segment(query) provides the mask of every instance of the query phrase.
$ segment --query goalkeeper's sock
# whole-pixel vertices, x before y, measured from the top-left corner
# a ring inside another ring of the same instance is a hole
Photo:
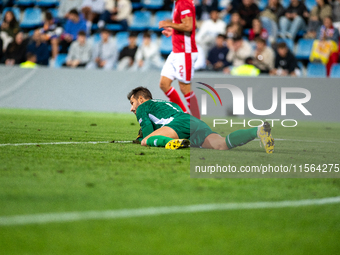
[[[240,130],[238,130],[233,132],[228,135],[225,139],[227,145],[229,149],[231,149],[238,146],[241,146],[256,138],[257,138],[257,132],[258,128],[256,127],[253,128]]]
[[[187,104],[190,110],[192,115],[197,118],[200,119],[200,113],[197,98],[194,92],[192,91],[184,95],[184,96],[187,102]]]
[[[165,147],[165,145],[170,141],[174,139],[172,138],[171,138],[163,136],[152,136],[148,138],[146,142],[148,146],[155,147]]]
[[[182,109],[184,113],[188,113],[188,112],[180,97],[178,93],[175,89],[176,88],[172,87],[165,93],[167,97],[168,97],[170,101],[177,104]]]

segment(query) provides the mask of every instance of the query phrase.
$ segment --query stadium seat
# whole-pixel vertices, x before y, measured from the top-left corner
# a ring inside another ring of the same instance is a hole
[[[218,0],[218,9],[221,11],[225,9],[226,9],[227,6],[230,2],[230,0]]]
[[[33,6],[35,4],[36,0],[18,0],[14,1],[14,4],[20,6],[24,7]]]
[[[116,39],[116,44],[118,51],[121,51],[124,47],[128,45],[129,41],[128,43],[129,32],[118,32],[115,37]]]
[[[299,39],[297,46],[296,52],[295,55],[297,59],[301,59],[308,60],[311,52],[314,40],[312,39]]]
[[[90,42],[92,46],[100,42],[101,38],[100,33],[97,33],[93,34],[89,39],[88,37],[89,44]]]
[[[132,5],[133,10],[141,9],[143,6],[140,2],[133,2],[131,3]]]
[[[300,30],[298,31],[296,36],[299,38],[303,37],[307,31],[305,30]]]
[[[292,53],[294,52],[294,43],[292,39],[284,38],[286,39],[278,38],[277,41],[277,43],[285,42],[287,46]]]
[[[150,27],[151,13],[150,11],[136,11],[135,13],[134,11],[133,20],[131,25],[129,28],[130,30],[135,31],[144,31],[148,29]]]
[[[333,64],[330,72],[330,77],[333,78],[340,78],[340,64]]]
[[[28,33],[28,37],[32,37],[34,33],[34,30],[29,30],[31,31],[28,31],[27,35]]]
[[[5,14],[7,11],[11,11],[13,12],[15,17],[18,22],[20,21],[20,9],[17,7],[8,7],[4,8],[4,9],[2,13],[2,20],[1,18],[2,22],[5,16]]]
[[[310,11],[312,10],[315,5],[316,7],[316,0],[305,0],[305,4],[309,12]]]
[[[123,26],[119,24],[106,24],[105,27],[105,29],[107,29],[111,31],[123,31]],[[98,28],[98,24],[92,24],[92,28],[91,26],[92,31],[96,31],[100,28]]]
[[[150,9],[155,10],[160,9],[162,8],[164,4],[164,0],[142,0],[142,6],[147,9]]]
[[[30,29],[32,29],[42,25],[43,23],[43,21],[41,15],[41,9],[37,8],[25,8],[23,19],[20,25],[21,28]]]
[[[229,24],[231,19],[231,15],[229,14],[225,15],[225,16],[223,20],[226,24]]]
[[[268,0],[260,0],[258,3],[258,7],[261,11],[265,9],[268,4]]]
[[[281,0],[281,3],[285,9],[286,8],[290,5],[290,0]]]
[[[46,10],[51,13],[53,17],[54,18],[58,18],[58,9],[56,8],[53,8]]]
[[[63,67],[62,66],[66,61],[67,54],[58,54],[55,60],[54,67],[57,68]]]
[[[171,37],[167,37],[163,35],[161,36],[160,49],[161,54],[166,55],[171,53],[172,49],[172,41]]]
[[[93,31],[94,31],[98,30],[98,26],[95,22],[95,24],[92,24],[91,29]]]
[[[243,34],[247,36],[248,37],[250,33],[250,29],[243,29]]]
[[[122,31],[123,29],[122,25],[118,24],[107,24],[106,23],[105,28],[111,31]]]
[[[54,7],[59,5],[59,0],[36,0],[36,5],[42,7]]]
[[[323,78],[327,77],[326,66],[320,63],[309,63],[307,67],[307,77],[322,78]]]
[[[170,11],[158,11],[155,13],[155,17],[154,21],[155,20],[153,25],[151,25],[150,29],[154,31],[160,31],[163,29],[159,29],[158,26],[159,22],[163,20],[172,19],[172,15]]]

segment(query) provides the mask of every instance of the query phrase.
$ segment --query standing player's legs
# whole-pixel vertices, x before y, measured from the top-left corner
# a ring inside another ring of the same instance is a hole
[[[179,76],[178,79],[181,91],[183,94],[187,102],[187,104],[190,110],[192,115],[197,118],[200,119],[200,113],[197,98],[195,94],[191,89],[191,81],[193,77],[194,73],[194,63],[196,62],[198,55],[198,53],[182,53],[179,58],[179,67],[180,73],[179,71],[180,77]],[[182,59],[181,61],[181,57],[183,58],[184,56],[184,60]]]
[[[197,58],[197,53],[175,53],[171,52],[166,61],[163,67],[161,74],[160,87],[169,99],[170,101],[175,103],[179,105],[183,111],[187,113],[186,107],[184,105],[178,93],[175,88],[170,85],[175,78],[179,81],[180,90],[186,99],[187,104],[193,116],[200,118],[199,108],[196,96],[192,90],[191,92],[191,79],[193,75],[194,71],[193,66]]]
[[[187,102],[187,104],[190,110],[192,115],[197,118],[200,119],[200,113],[197,98],[194,92],[192,91],[191,90],[191,83],[187,84],[179,81],[179,83],[180,89],[184,96]]]
[[[169,99],[170,101],[179,105],[183,112],[188,113],[188,112],[179,95],[175,88],[171,86],[172,81],[176,78],[175,58],[176,58],[174,53],[172,52],[171,52],[166,61],[161,72],[160,87],[165,94]]]
[[[179,95],[175,88],[171,86],[172,81],[173,80],[165,76],[161,76],[160,83],[160,87],[165,94],[169,99],[171,102],[175,103],[180,106],[180,108],[184,111],[182,112],[188,113],[188,112]],[[165,65],[163,68],[164,69]]]

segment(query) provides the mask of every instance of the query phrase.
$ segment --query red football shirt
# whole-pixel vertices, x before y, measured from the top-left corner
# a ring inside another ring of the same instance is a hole
[[[173,29],[172,39],[173,49],[173,53],[181,53],[183,52],[188,53],[197,52],[197,49],[195,39],[195,16],[196,18],[194,2],[191,0],[175,0],[175,8],[173,14],[173,23],[180,24],[182,19],[188,16],[193,18],[193,27],[191,33],[177,31],[177,30]]]

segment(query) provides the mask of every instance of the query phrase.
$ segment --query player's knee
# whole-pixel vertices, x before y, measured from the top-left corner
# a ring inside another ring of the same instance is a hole
[[[226,144],[227,143],[221,142],[219,143],[214,146],[215,148],[213,149],[220,150],[228,150],[228,148]]]
[[[166,77],[162,76],[161,75],[160,84],[160,88],[166,93],[171,87],[172,80]]]
[[[185,91],[185,90],[181,85],[180,90],[182,94],[186,94]]]
[[[189,93],[190,91],[190,84],[180,84],[180,89],[182,94],[185,95]]]
[[[161,91],[162,89],[165,93],[166,92],[170,89],[171,86],[163,81],[161,79],[160,84]]]

